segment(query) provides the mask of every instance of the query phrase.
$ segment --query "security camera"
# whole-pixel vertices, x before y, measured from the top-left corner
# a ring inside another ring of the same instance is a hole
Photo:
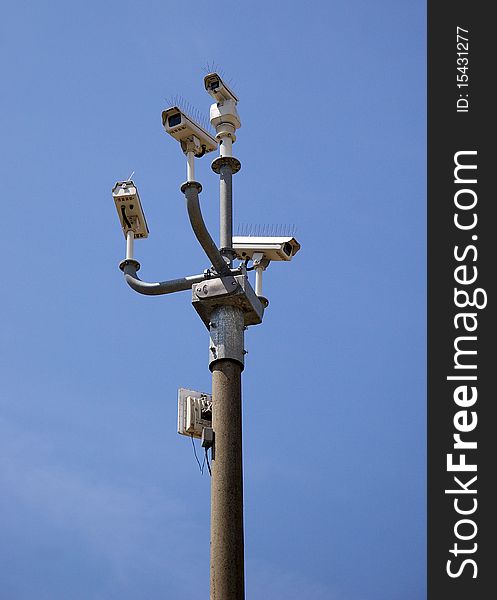
[[[228,100],[233,100],[236,104],[239,100],[236,96],[223,81],[221,77],[216,73],[210,73],[204,77],[204,83],[206,91],[217,101],[215,102],[223,103]]]
[[[165,131],[170,134],[173,138],[180,142],[182,149],[185,153],[192,151],[198,157],[199,157],[218,148],[218,141],[202,127],[196,123],[180,109],[176,105],[162,112],[162,121]]]
[[[245,237],[235,236],[232,239],[237,258],[242,260],[251,259],[256,255],[259,260],[261,259],[260,254],[263,254],[263,258],[273,261],[290,261],[299,250],[301,246],[293,237],[255,237],[249,236]]]
[[[135,239],[144,238],[148,237],[149,231],[143,211],[137,189],[133,181],[129,180],[127,181],[117,182],[113,188],[112,193],[124,235],[126,239],[128,231],[133,231]]]
[[[212,125],[216,130],[217,136],[221,143],[221,155],[231,156],[231,144],[236,141],[235,130],[241,127],[241,123],[237,108],[238,99],[217,73],[210,73],[204,79],[205,90],[213,97],[215,101],[210,108],[210,121]]]

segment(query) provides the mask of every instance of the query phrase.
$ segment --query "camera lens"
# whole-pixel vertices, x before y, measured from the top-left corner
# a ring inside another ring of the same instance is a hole
[[[168,117],[168,123],[169,127],[173,127],[179,125],[181,122],[181,113],[176,113]]]

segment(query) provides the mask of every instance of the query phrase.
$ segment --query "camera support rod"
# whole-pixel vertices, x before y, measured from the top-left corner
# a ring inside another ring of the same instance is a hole
[[[255,292],[258,297],[262,297],[262,274],[264,270],[264,268],[260,266],[256,267],[255,268]]]
[[[133,259],[134,247],[134,238],[135,232],[131,229],[127,231],[126,236],[126,259]]]
[[[194,164],[195,159],[194,152],[192,151],[188,151],[186,155],[187,155],[187,182],[195,181]]]
[[[220,246],[222,255],[229,261],[231,267],[234,256],[232,248],[233,227],[232,204],[232,170],[228,164],[226,164],[220,168]]]
[[[176,292],[190,290],[194,284],[204,281],[209,278],[209,274],[200,274],[177,279],[169,280],[161,282],[145,282],[138,278],[137,272],[140,268],[140,263],[133,259],[125,259],[120,263],[119,268],[123,271],[125,280],[130,287],[135,291],[144,295],[162,295]]]
[[[202,189],[201,183],[190,181],[185,183],[181,186],[181,190],[185,195],[188,214],[192,228],[196,237],[216,271],[220,276],[231,276],[230,267],[223,258],[206,227],[200,208],[199,198],[199,194]]]

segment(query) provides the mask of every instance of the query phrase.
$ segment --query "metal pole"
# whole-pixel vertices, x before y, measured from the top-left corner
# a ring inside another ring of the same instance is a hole
[[[220,244],[221,252],[229,261],[230,268],[232,264],[232,243],[233,227],[232,204],[232,169],[230,165],[226,164],[220,167]]]
[[[231,136],[227,135],[223,135],[221,139],[220,148],[220,156],[232,156],[232,140]]]
[[[188,151],[187,154],[187,182],[190,182],[195,181],[195,176],[194,172],[195,168],[195,159],[194,154],[192,151]]]
[[[255,267],[255,292],[257,296],[262,296],[262,276],[264,269],[265,268],[258,266],[260,267]]]
[[[213,312],[210,325],[211,344],[210,349],[210,368],[212,372],[212,383],[214,444],[212,458],[211,503],[210,600],[244,600],[244,546],[243,511],[242,433],[241,374],[243,369],[244,317],[241,309],[234,306],[221,306]]]
[[[244,600],[244,547],[243,512],[242,432],[241,377],[244,360],[244,315],[240,308],[228,305],[219,307],[213,311],[209,327],[211,340],[209,368],[212,372],[213,422],[214,437],[211,490],[211,503],[210,600]],[[232,166],[224,163],[220,169],[220,248],[224,258],[232,265]]]
[[[133,259],[134,249],[134,231],[132,230],[128,230],[126,236],[126,259]]]

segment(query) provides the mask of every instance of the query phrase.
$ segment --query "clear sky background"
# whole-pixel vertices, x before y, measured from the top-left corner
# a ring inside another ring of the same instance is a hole
[[[209,266],[189,227],[180,185],[185,180],[185,161],[178,144],[163,131],[160,116],[169,98],[179,93],[207,114],[211,100],[203,88],[204,67],[212,61],[224,70],[239,95],[242,124],[234,150],[243,167],[234,180],[235,223],[295,224],[302,249],[293,262],[272,264],[264,280],[270,303],[263,325],[247,331],[244,388],[245,552],[248,600],[421,600],[425,598],[425,183],[425,3],[418,0],[338,0],[309,3],[125,1],[41,2],[3,1],[0,40],[1,91],[0,143],[2,258],[0,361],[0,598],[7,600],[196,600],[209,597],[209,477],[199,473],[189,440],[176,434],[178,386],[210,391],[207,332],[191,306],[189,292],[150,299],[131,292],[117,267],[124,254],[124,241],[111,195],[112,185],[134,171],[151,234],[135,244],[143,278],[153,281],[197,273]],[[218,237],[218,178],[210,171],[211,154],[197,162],[205,219]]]

